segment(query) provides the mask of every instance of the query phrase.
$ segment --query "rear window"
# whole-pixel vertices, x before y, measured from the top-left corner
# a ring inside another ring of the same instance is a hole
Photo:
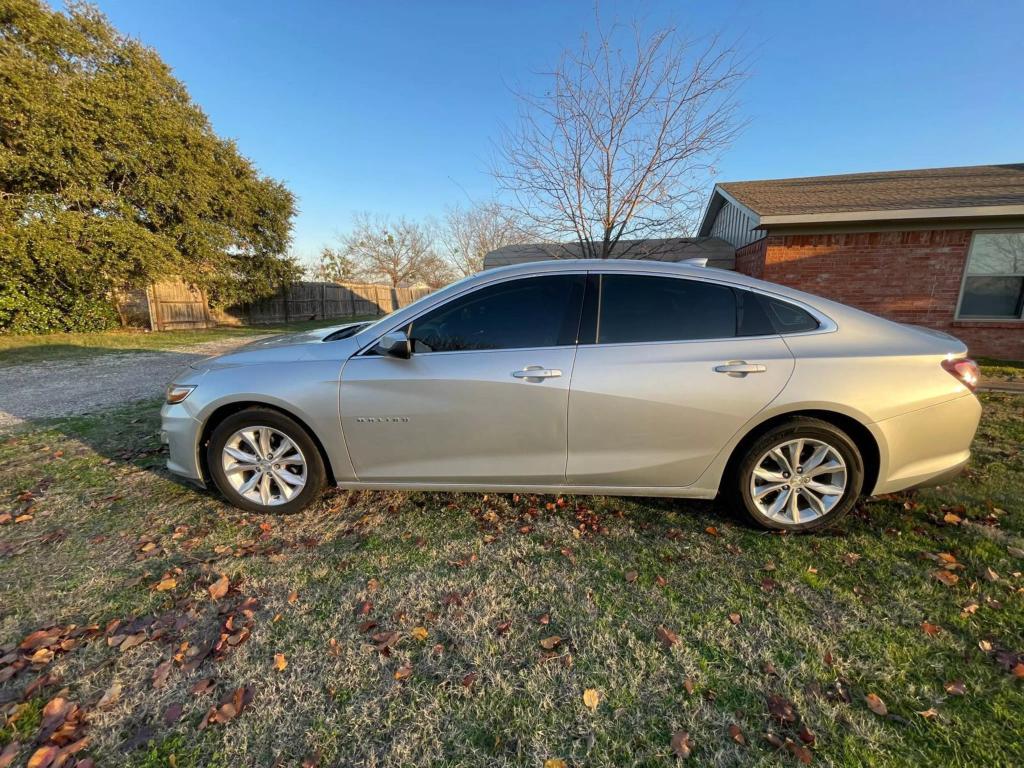
[[[811,314],[801,308],[787,302],[761,295],[762,302],[776,332],[782,334],[788,334],[812,331],[818,329],[819,323]]]

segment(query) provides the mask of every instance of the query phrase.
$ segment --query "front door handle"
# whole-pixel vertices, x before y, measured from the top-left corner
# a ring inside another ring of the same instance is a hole
[[[516,378],[529,380],[534,379],[538,380],[543,379],[561,377],[563,372],[558,369],[546,369],[541,366],[526,366],[524,369],[513,371],[511,375]]]
[[[724,373],[736,377],[744,377],[748,374],[755,373],[762,373],[767,371],[767,366],[760,364],[751,364],[744,361],[731,361],[728,363],[719,365],[714,368],[715,372]]]

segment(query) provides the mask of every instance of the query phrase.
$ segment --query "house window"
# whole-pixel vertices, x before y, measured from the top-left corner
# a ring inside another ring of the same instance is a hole
[[[980,232],[973,235],[958,313],[960,318],[998,318],[1021,319],[1024,312],[1024,232]]]

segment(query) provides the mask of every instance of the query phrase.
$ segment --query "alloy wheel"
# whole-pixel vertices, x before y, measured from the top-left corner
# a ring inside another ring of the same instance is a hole
[[[750,478],[750,497],[761,513],[776,522],[786,525],[800,525],[821,518],[837,506],[846,492],[848,475],[846,465],[839,451],[827,442],[809,438],[798,438],[777,444],[763,454],[756,463]]]
[[[297,444],[282,431],[268,426],[248,426],[234,432],[227,440],[222,451],[221,460],[225,477],[237,493],[249,501],[266,506],[276,506],[289,502],[303,490],[307,481],[306,459]]]

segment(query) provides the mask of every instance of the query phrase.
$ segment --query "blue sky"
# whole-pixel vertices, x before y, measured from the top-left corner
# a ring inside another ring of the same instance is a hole
[[[441,214],[447,204],[487,198],[494,188],[486,169],[500,124],[513,120],[515,103],[508,86],[538,89],[537,76],[593,22],[592,2],[286,2],[205,0],[97,0],[118,29],[157,49],[224,136],[233,138],[262,171],[286,182],[299,198],[293,250],[307,258],[343,230],[355,210],[416,217]],[[759,2],[752,0],[642,2],[602,2],[601,16],[659,26],[671,23],[693,37],[720,32],[739,41],[750,57],[750,78],[742,89],[743,113],[750,125],[718,166],[721,181],[891,169],[1024,161],[1024,88],[1020,42],[1024,37],[1024,3],[1017,1]]]

